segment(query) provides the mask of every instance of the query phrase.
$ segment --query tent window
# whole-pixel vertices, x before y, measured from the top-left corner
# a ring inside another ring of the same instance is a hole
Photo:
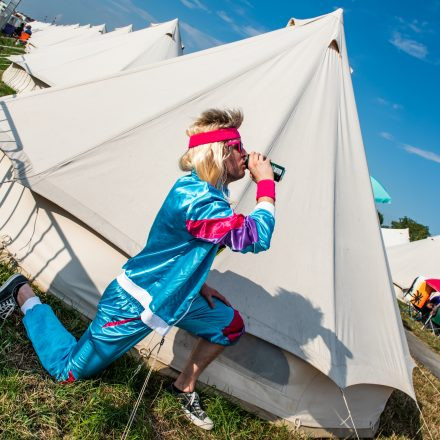
[[[332,40],[329,46],[329,48],[336,50],[339,54],[340,52],[339,47],[337,42],[335,41],[337,40]]]
[[[288,21],[287,26],[287,27],[291,26],[295,26],[296,22],[295,24],[295,20],[296,19],[292,18]]]

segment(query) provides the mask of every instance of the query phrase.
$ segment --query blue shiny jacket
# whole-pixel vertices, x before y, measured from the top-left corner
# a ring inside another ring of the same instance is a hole
[[[117,279],[120,285],[146,308],[140,317],[146,324],[163,335],[185,315],[202,286],[207,276],[219,247],[228,245],[233,251],[258,253],[269,248],[275,222],[273,205],[267,202],[258,203],[249,217],[234,213],[224,193],[199,177],[193,172],[178,179],[166,198],[153,224],[145,248],[137,255],[129,259],[123,267],[124,271]]]

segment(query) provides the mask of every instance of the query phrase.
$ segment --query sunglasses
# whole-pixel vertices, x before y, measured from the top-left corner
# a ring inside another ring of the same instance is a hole
[[[240,154],[242,154],[244,150],[244,148],[243,144],[240,139],[234,139],[236,140],[231,140],[227,142],[226,141],[226,146],[236,148]]]

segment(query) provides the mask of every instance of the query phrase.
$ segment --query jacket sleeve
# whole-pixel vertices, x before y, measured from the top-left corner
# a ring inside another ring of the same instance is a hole
[[[246,253],[250,252],[257,253],[268,249],[275,224],[274,213],[274,206],[268,202],[258,203],[250,215],[246,216],[234,212],[227,201],[218,194],[208,192],[195,198],[188,208],[186,218],[186,227],[188,232],[196,238],[210,243],[228,246],[233,251]]]

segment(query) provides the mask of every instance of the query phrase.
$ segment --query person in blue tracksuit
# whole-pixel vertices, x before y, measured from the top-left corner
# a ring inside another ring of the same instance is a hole
[[[94,376],[148,335],[153,329],[164,337],[173,325],[200,337],[184,369],[169,390],[180,399],[185,413],[192,422],[205,429],[212,429],[213,423],[202,409],[195,387],[199,375],[226,346],[236,343],[244,331],[244,324],[240,315],[219,292],[207,285],[205,281],[217,252],[227,245],[232,251],[257,253],[268,249],[274,228],[275,185],[270,161],[257,152],[249,154],[247,166],[257,186],[256,207],[248,216],[235,213],[228,199],[228,184],[245,177],[247,154],[243,147],[238,129],[243,118],[241,111],[212,109],[202,113],[188,130],[189,147],[180,160],[180,168],[188,173],[177,180],[167,196],[154,222],[144,249],[125,263],[120,274],[107,287],[98,305],[96,316],[84,334],[78,341],[64,328],[48,305],[40,303],[22,274],[13,275],[0,289],[0,313],[17,303],[24,313],[23,324],[44,368],[58,381],[69,382]]]

